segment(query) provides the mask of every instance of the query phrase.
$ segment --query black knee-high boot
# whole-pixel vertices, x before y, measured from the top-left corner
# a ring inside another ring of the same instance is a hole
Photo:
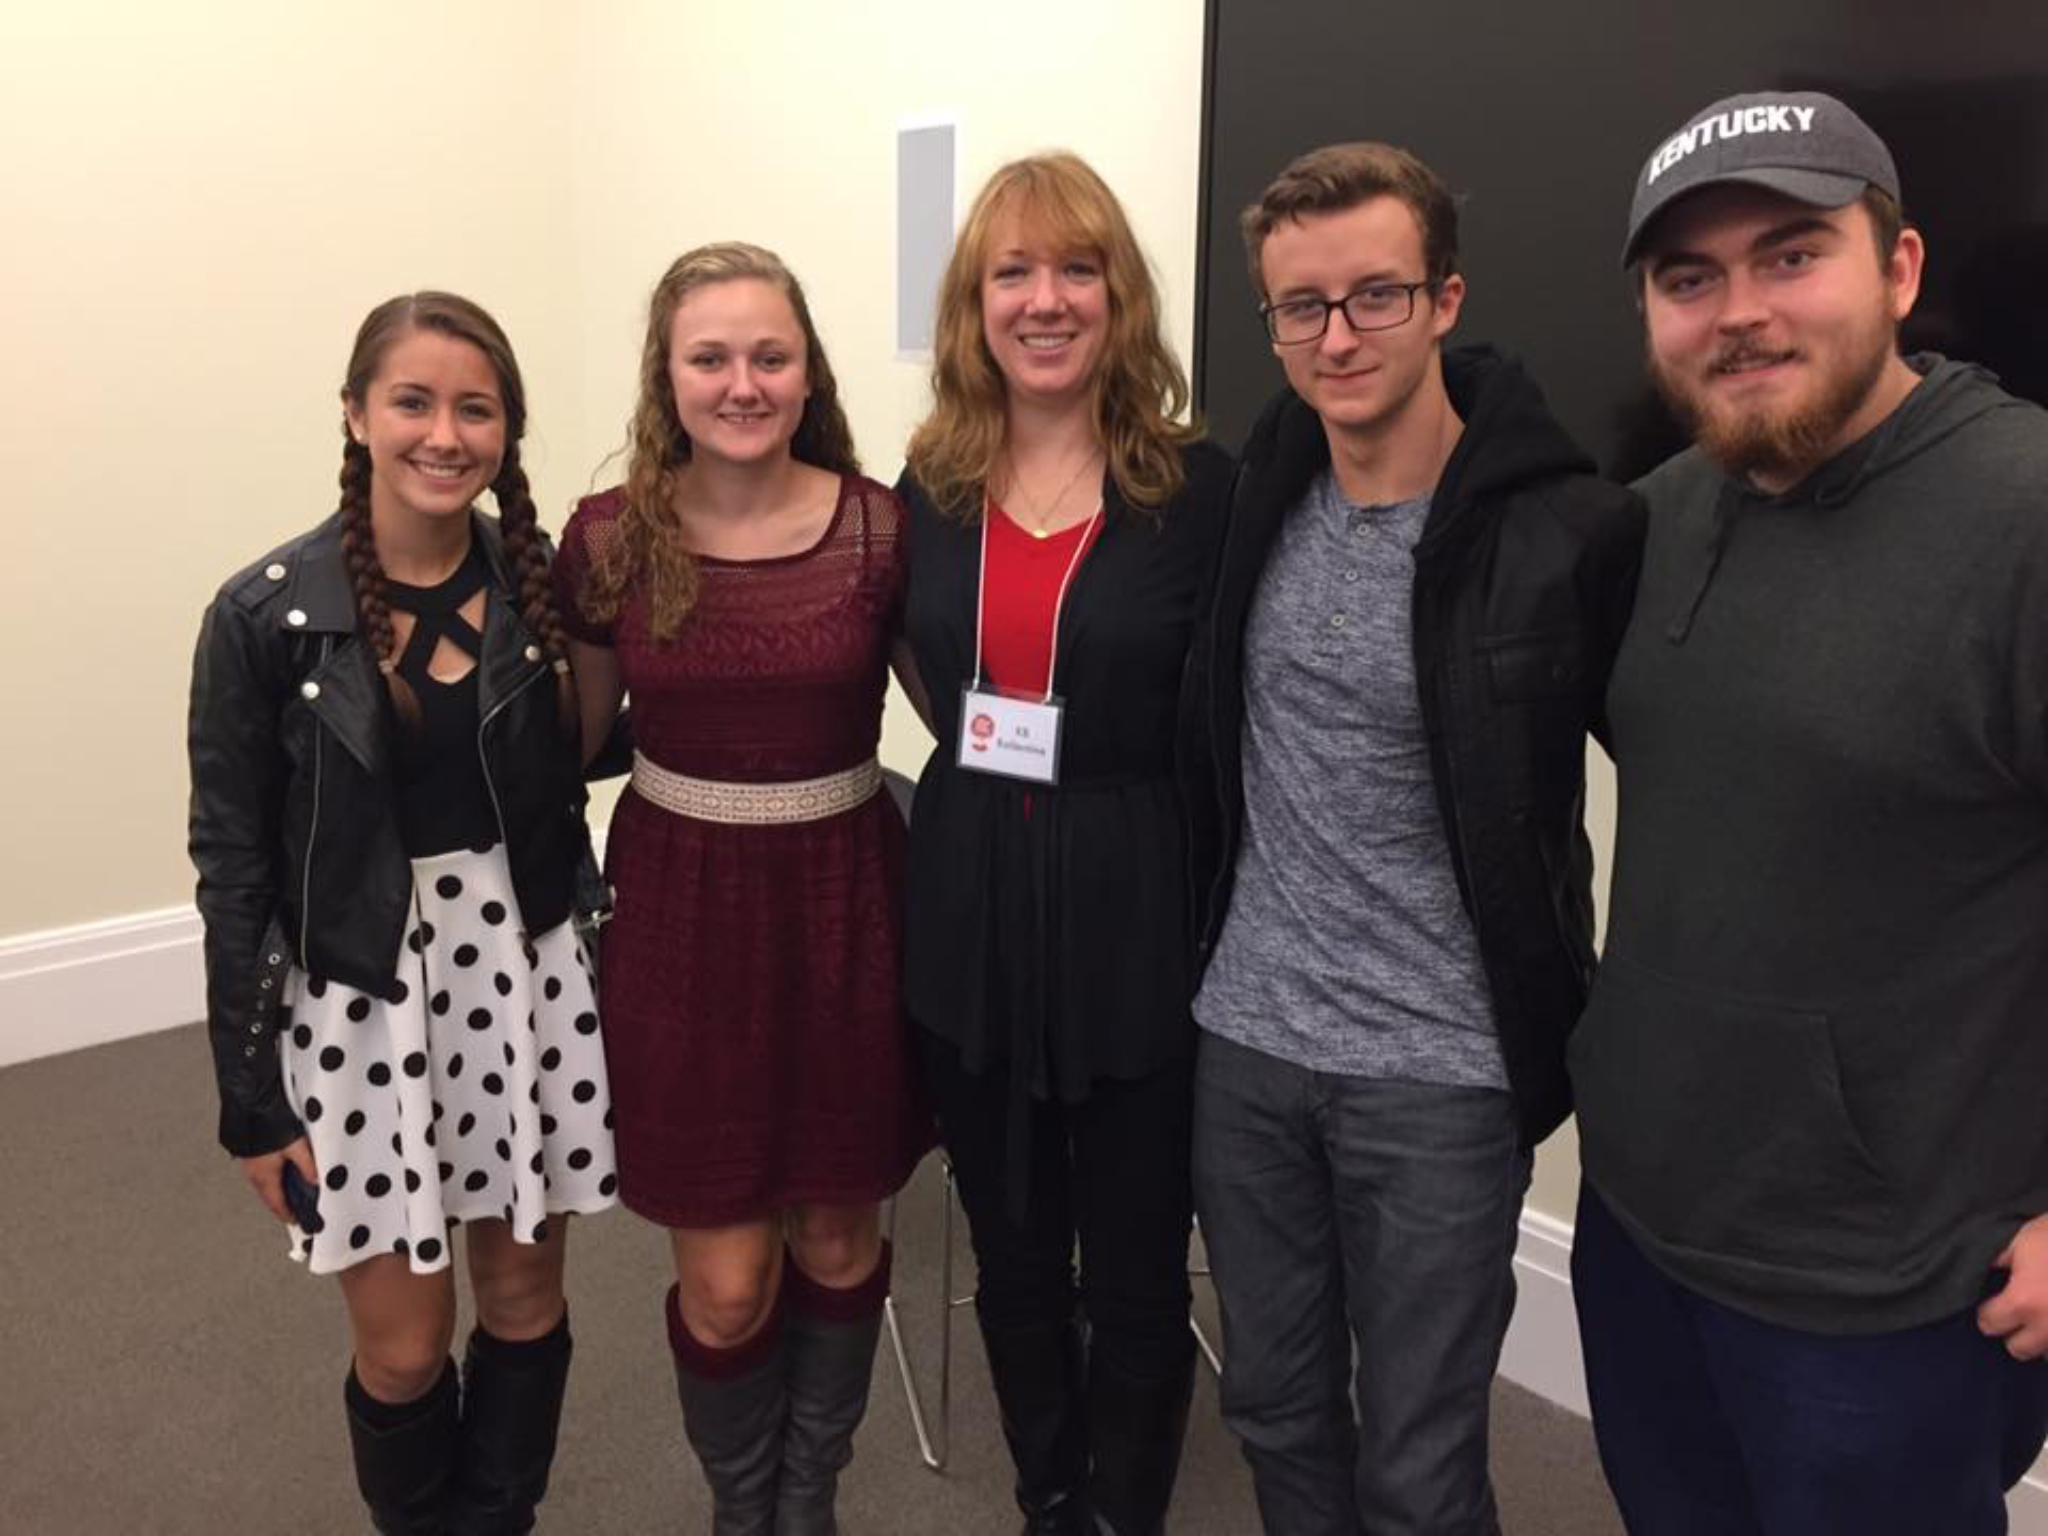
[[[690,1335],[679,1314],[677,1289],[671,1287],[667,1300],[667,1318],[686,1435],[701,1465],[713,1499],[713,1536],[774,1536],[776,1494],[788,1408],[782,1303],[779,1296],[769,1319],[755,1336],[727,1350],[708,1346]]]
[[[531,1341],[507,1342],[476,1327],[465,1351],[461,1447],[449,1528],[453,1536],[523,1536],[534,1528],[535,1511],[546,1492],[572,1350],[566,1311],[553,1330]]]
[[[1081,1335],[1076,1322],[997,1327],[982,1319],[981,1329],[1004,1432],[1017,1471],[1016,1498],[1026,1517],[1025,1536],[1080,1536],[1093,1530],[1085,1508],[1087,1472]]]
[[[832,1289],[811,1280],[785,1255],[783,1289],[788,1370],[788,1411],[776,1505],[775,1536],[838,1536],[835,1509],[838,1475],[852,1460],[854,1435],[865,1414],[891,1267],[891,1249],[885,1241],[876,1270],[850,1288]]]
[[[1161,1378],[1144,1378],[1113,1365],[1099,1349],[1092,1353],[1088,1367],[1087,1412],[1091,1466],[1090,1501],[1100,1527],[1109,1536],[1161,1536],[1176,1477],[1192,1394],[1195,1364],[1192,1340],[1183,1366]]]
[[[345,1385],[345,1401],[358,1487],[369,1510],[374,1528],[385,1536],[445,1536],[448,1499],[454,1482],[459,1436],[458,1384],[455,1366],[451,1360],[429,1393],[409,1404],[388,1404],[370,1396],[351,1367]]]

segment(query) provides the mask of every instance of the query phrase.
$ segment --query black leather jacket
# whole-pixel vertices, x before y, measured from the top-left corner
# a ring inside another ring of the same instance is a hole
[[[1520,364],[1478,347],[1445,350],[1445,384],[1466,429],[1440,480],[1417,552],[1412,618],[1415,668],[1436,793],[1463,902],[1477,932],[1507,1069],[1527,1144],[1538,1142],[1571,1111],[1564,1045],[1584,1005],[1594,965],[1591,850],[1583,829],[1585,736],[1601,732],[1605,683],[1631,611],[1644,534],[1644,510],[1635,495],[1594,475],[1592,461],[1564,434]],[[1317,415],[1290,390],[1267,407],[1245,447],[1208,621],[1193,654],[1182,756],[1192,824],[1197,929],[1204,964],[1227,914],[1244,816],[1241,763],[1244,634],[1252,600],[1282,520],[1328,463],[1328,444]]]
[[[412,878],[395,811],[392,732],[397,728],[381,677],[361,637],[336,516],[274,551],[226,582],[206,612],[196,651],[189,717],[191,788],[189,851],[198,872],[197,904],[204,924],[209,1029],[221,1101],[220,1143],[239,1157],[277,1150],[301,1133],[283,1090],[275,1034],[277,995],[290,963],[374,994],[389,995],[411,902]],[[559,729],[550,668],[511,600],[497,523],[473,513],[473,530],[492,567],[479,661],[479,750],[527,933],[544,933],[570,916],[577,864],[588,845],[578,743]]]

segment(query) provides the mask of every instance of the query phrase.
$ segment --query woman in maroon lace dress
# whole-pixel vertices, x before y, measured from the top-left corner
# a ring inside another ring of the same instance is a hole
[[[688,252],[664,275],[652,298],[626,484],[585,500],[569,523],[555,572],[593,752],[629,694],[637,749],[633,779],[611,822],[607,857],[618,908],[603,948],[601,981],[623,1203],[670,1230],[677,1277],[666,1308],[686,1431],[713,1492],[719,1535],[831,1533],[834,1489],[864,1407],[889,1267],[878,1211],[929,1144],[928,1118],[919,1112],[898,993],[902,827],[880,784],[874,751],[903,588],[902,509],[891,491],[861,476],[830,368],[796,280],[771,252],[735,243]]]

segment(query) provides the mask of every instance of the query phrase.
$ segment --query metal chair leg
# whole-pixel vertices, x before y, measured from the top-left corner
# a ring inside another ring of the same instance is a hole
[[[893,1293],[884,1300],[884,1318],[918,1445],[920,1460],[931,1471],[944,1472],[949,1456],[952,1355],[952,1319],[954,1310],[973,1301],[973,1295],[953,1296],[954,1246],[954,1176],[951,1163],[942,1153],[940,1319],[938,1406],[936,1424],[928,1418]],[[890,1241],[895,1242],[896,1198],[891,1198],[888,1223]]]
[[[1223,1367],[1221,1355],[1200,1324],[1191,1307],[1189,1315],[1189,1325],[1200,1351],[1214,1375],[1220,1379]],[[1190,1263],[1188,1272],[1191,1278],[1212,1278],[1211,1270],[1205,1257],[1200,1261]],[[1199,1237],[1199,1223],[1194,1230]]]

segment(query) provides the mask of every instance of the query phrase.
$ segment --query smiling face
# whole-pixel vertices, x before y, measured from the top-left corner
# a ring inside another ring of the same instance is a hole
[[[1109,328],[1110,302],[1103,257],[1094,250],[1063,248],[1008,211],[994,223],[979,289],[984,343],[1010,394],[1044,405],[1069,405],[1084,399],[1092,387],[1104,353]]]
[[[1913,376],[1897,355],[1897,330],[1916,298],[1924,251],[1916,231],[1904,230],[1890,253],[1879,253],[1869,212],[1860,202],[1833,210],[1816,208],[1764,188],[1725,184],[1703,190],[1674,205],[1651,229],[1642,262],[1647,362],[1657,386],[1706,451],[1734,473],[1746,474],[1767,492],[1784,490],[1877,425],[1912,387]]]
[[[1354,331],[1341,308],[1330,312],[1327,329],[1318,340],[1272,346],[1294,391],[1319,414],[1327,431],[1356,438],[1378,437],[1391,428],[1431,385],[1440,390],[1440,340],[1455,325],[1464,290],[1463,278],[1452,273],[1434,289],[1417,289],[1412,312],[1403,324],[1382,330]],[[1266,236],[1258,255],[1262,285],[1270,303],[1309,299],[1334,301],[1375,285],[1419,283],[1427,277],[1422,229],[1414,211],[1400,198],[1382,194],[1343,210],[1283,220]]]
[[[694,458],[705,456],[737,463],[757,463],[787,455],[802,418],[809,391],[804,332],[789,298],[777,284],[764,278],[744,277],[707,282],[684,293],[670,319],[668,374],[677,416]]]
[[[346,403],[351,436],[368,447],[372,468],[370,508],[373,523],[390,528],[405,520],[461,516],[496,478],[507,448],[507,419],[500,381],[486,354],[473,343],[433,330],[412,328],[392,342],[359,399]]]

